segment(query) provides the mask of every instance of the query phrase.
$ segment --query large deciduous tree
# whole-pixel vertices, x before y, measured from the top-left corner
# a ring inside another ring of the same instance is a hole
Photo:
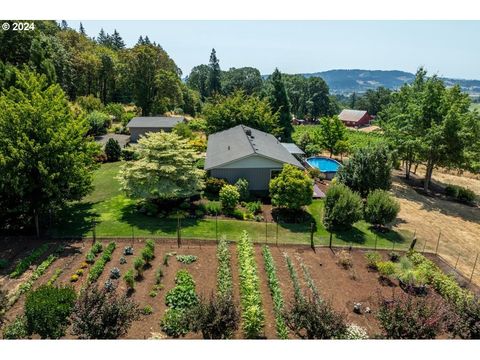
[[[427,78],[425,69],[420,68],[417,72],[415,81],[410,85],[404,85],[398,93],[393,95],[392,103],[381,112],[379,116],[386,130],[387,135],[398,152],[400,157],[406,162],[406,175],[408,179],[412,162],[423,162],[426,167],[424,190],[428,191],[433,171],[436,166],[452,167],[466,169],[472,169],[476,163],[474,159],[480,156],[479,136],[480,132],[480,118],[477,113],[469,111],[470,101],[467,94],[461,92],[458,86],[447,88],[441,79],[436,76]]]
[[[342,122],[336,115],[332,117],[325,117],[320,119],[319,126],[320,129],[319,134],[319,145],[323,148],[328,150],[330,154],[330,158],[337,150],[341,142],[345,140],[345,126]]]
[[[85,136],[88,130],[88,126],[84,118],[76,117],[59,85],[48,85],[45,76],[40,76],[30,71],[17,71],[15,87],[3,91],[0,97],[0,174],[0,226],[12,229],[22,228],[34,219],[37,235],[40,231],[39,217],[48,213],[54,212],[65,205],[68,201],[79,200],[91,190],[92,172],[95,166],[94,157],[99,148]]]
[[[202,114],[207,123],[207,133],[212,133],[224,130],[241,124],[276,135],[280,135],[280,125],[278,121],[278,114],[273,112],[267,99],[261,99],[255,96],[246,96],[243,92],[239,91],[228,97],[220,96],[213,98],[211,102],[205,104]]]
[[[138,141],[137,154],[138,160],[125,163],[122,167],[119,176],[122,187],[129,197],[156,201],[182,199],[198,194],[204,186],[204,171],[197,168],[196,163],[199,157],[190,145],[188,141],[173,133],[158,132],[149,134]]]

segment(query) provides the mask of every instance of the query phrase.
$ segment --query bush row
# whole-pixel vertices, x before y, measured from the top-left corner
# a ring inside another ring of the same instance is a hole
[[[269,247],[265,245],[262,250],[264,260],[265,270],[267,275],[268,283],[272,298],[273,302],[276,322],[276,326],[277,334],[280,339],[288,339],[288,329],[285,323],[283,315],[284,307],[284,302],[277,275],[274,260],[270,251]]]
[[[99,278],[103,271],[107,262],[109,262],[111,259],[112,254],[116,247],[116,243],[114,242],[110,242],[107,246],[102,255],[93,265],[90,270],[87,281],[90,283],[94,282]]]
[[[461,186],[455,185],[448,185],[445,189],[445,194],[448,196],[452,197],[461,202],[466,203],[474,203],[476,199],[477,198],[475,193],[471,190],[467,188]]]
[[[240,278],[240,289],[242,312],[242,326],[244,333],[247,338],[258,338],[262,335],[265,315],[262,306],[259,281],[254,255],[254,249],[253,244],[246,231],[244,230],[238,243],[238,251]]]

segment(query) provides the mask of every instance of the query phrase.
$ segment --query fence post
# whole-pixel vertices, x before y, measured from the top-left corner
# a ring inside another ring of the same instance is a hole
[[[479,254],[477,253],[475,261],[473,266],[472,271],[470,278],[470,284],[472,281],[475,269],[477,263],[478,257]]]
[[[378,236],[375,232],[375,243],[374,247],[375,251],[377,250],[377,246]]]
[[[438,250],[441,237],[441,229],[439,232],[436,248],[435,251],[435,255],[438,255]]]
[[[181,244],[180,226],[180,217],[178,212],[177,215],[177,247],[180,248]]]
[[[218,213],[216,210],[215,215],[216,215],[215,218],[215,226],[216,238],[217,244],[218,242]]]
[[[457,269],[458,261],[459,263],[460,254],[458,254],[454,269],[456,270]]]
[[[278,239],[279,223],[280,219],[278,215],[277,217],[276,226],[276,245],[278,248]]]
[[[331,231],[330,233],[329,246],[330,250],[332,247],[332,237],[333,235]]]
[[[93,225],[93,239],[95,243],[96,240],[96,223],[94,220]]]
[[[268,221],[266,217],[265,218],[265,242],[267,245],[268,241]]]

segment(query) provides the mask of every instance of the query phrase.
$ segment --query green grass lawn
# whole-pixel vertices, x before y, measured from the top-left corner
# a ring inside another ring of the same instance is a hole
[[[98,237],[127,237],[134,236],[177,237],[177,219],[158,218],[147,216],[136,211],[135,201],[127,198],[120,190],[119,181],[115,178],[118,173],[121,162],[102,164],[95,174],[94,179],[94,190],[80,202],[72,203],[59,217],[59,224],[51,230],[51,235],[57,237],[67,237],[92,236],[93,224],[96,223],[95,230]],[[228,239],[237,240],[243,230],[247,230],[254,241],[274,243],[278,240],[279,243],[310,243],[310,230],[312,225],[314,230],[314,240],[316,244],[328,244],[329,234],[322,225],[323,201],[315,200],[308,208],[312,220],[306,223],[298,224],[280,224],[250,221],[230,220],[216,220],[211,218],[197,219],[181,219],[181,238],[212,239],[225,235]],[[383,234],[373,232],[367,223],[360,221],[350,231],[334,233],[333,240],[334,245],[373,246],[377,240],[377,247],[391,248],[395,242],[395,247],[406,247],[411,234],[401,234],[393,231]]]
[[[480,103],[471,103],[470,107],[470,111],[471,109],[472,111],[476,109],[478,111],[480,111]]]

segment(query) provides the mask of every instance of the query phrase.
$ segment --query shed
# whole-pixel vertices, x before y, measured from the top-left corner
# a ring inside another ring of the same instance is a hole
[[[352,127],[360,127],[358,126],[369,124],[369,123],[372,118],[368,113],[368,112],[363,110],[359,110],[343,109],[339,115],[339,119],[347,126]]]
[[[126,127],[130,130],[130,142],[137,142],[140,136],[144,136],[147,132],[158,132],[162,131],[169,132],[174,128],[174,126],[185,121],[185,117],[135,117],[130,120]]]

